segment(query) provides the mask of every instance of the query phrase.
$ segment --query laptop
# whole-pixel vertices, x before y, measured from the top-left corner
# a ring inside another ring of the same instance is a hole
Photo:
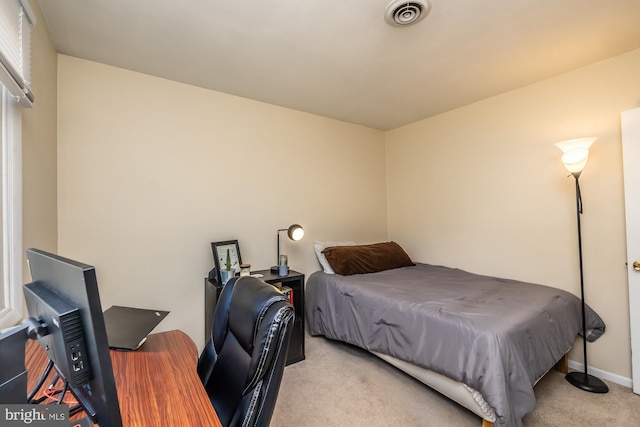
[[[130,351],[138,349],[145,341],[150,332],[170,313],[166,311],[117,306],[112,306],[103,313],[106,329],[109,347],[116,350]]]

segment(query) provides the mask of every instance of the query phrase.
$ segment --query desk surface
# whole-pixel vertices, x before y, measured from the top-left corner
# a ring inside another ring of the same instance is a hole
[[[181,331],[172,331],[149,335],[144,345],[135,351],[110,351],[122,418],[124,427],[135,426],[145,427],[164,426],[187,426],[222,427],[197,374],[197,348],[191,339]],[[47,363],[46,354],[37,342],[31,340],[27,345],[27,363],[30,390]]]

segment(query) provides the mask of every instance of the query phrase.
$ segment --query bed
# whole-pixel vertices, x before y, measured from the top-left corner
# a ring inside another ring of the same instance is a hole
[[[408,261],[410,265],[371,272],[369,265],[359,274],[332,274],[322,271],[314,272],[307,281],[305,302],[310,333],[356,345],[375,354],[476,413],[483,419],[483,425],[521,426],[523,416],[535,409],[534,384],[547,372],[562,360],[581,331],[581,301],[571,293],[555,288],[512,280],[478,275],[457,269]],[[605,331],[605,324],[593,310],[587,307],[587,340],[594,341]],[[333,247],[327,247],[323,252],[327,255]],[[338,257],[345,258],[342,252]]]

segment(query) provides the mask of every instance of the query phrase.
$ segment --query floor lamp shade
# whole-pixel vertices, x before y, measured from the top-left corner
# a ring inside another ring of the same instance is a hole
[[[580,138],[562,141],[555,143],[556,147],[562,150],[563,154],[561,159],[566,169],[575,176],[578,177],[586,165],[588,159],[590,146],[597,140],[597,137],[588,137],[584,138]]]
[[[554,144],[563,151],[562,161],[567,170],[572,174],[575,179],[578,239],[580,280],[582,319],[583,352],[584,362],[584,372],[571,372],[566,375],[566,379],[574,386],[588,392],[597,393],[607,393],[608,389],[607,385],[597,377],[588,374],[585,306],[582,249],[581,227],[582,201],[579,183],[579,177],[587,162],[589,154],[589,148],[597,138],[593,137],[562,141]]]

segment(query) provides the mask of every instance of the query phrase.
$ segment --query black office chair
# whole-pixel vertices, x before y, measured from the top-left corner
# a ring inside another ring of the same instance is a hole
[[[211,335],[198,361],[198,372],[221,422],[224,427],[268,426],[272,416],[281,382],[294,320],[294,310],[287,298],[273,286],[257,278],[248,276],[231,279],[224,287],[215,310]]]

